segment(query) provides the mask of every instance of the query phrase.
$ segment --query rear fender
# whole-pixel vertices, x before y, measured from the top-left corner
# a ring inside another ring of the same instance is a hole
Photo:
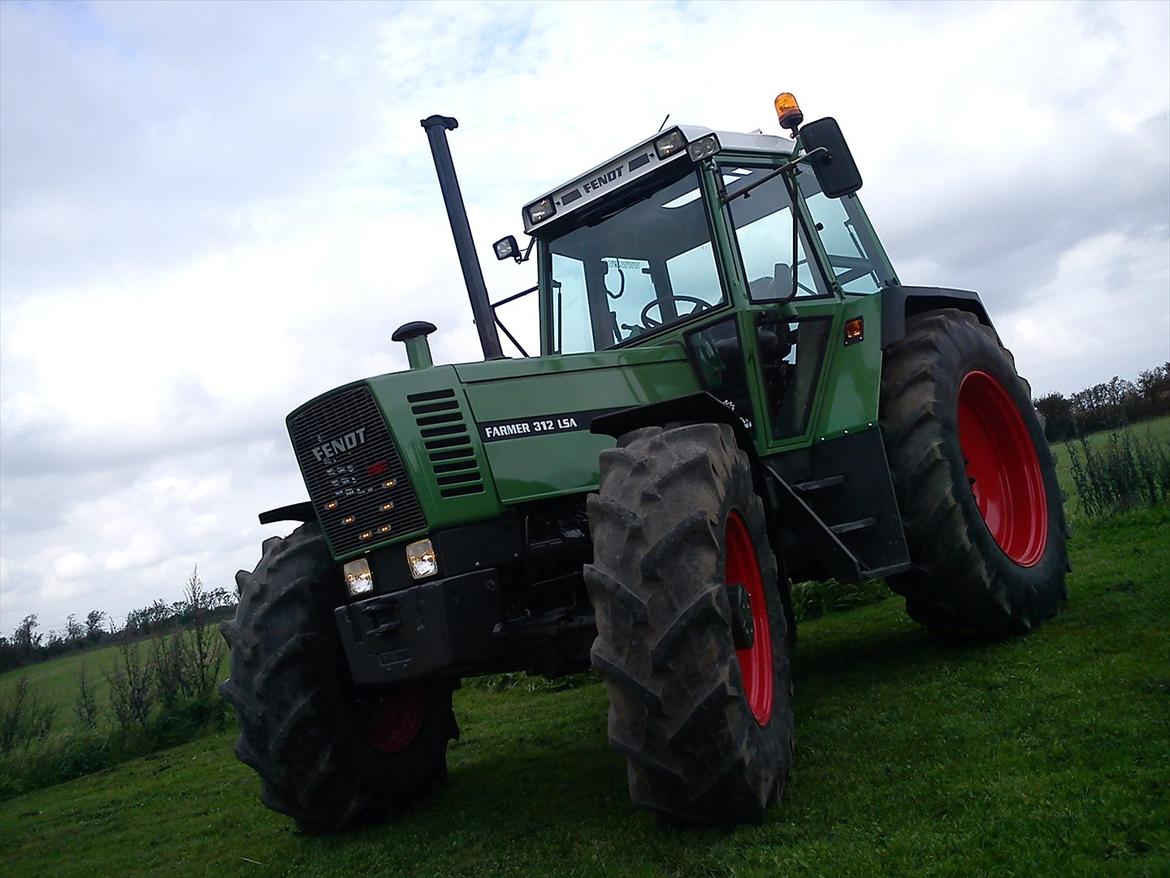
[[[925,312],[947,308],[951,308],[972,313],[983,324],[996,331],[978,294],[973,291],[932,287],[891,286],[882,290],[882,348],[886,348],[904,337],[906,321],[909,317]]]

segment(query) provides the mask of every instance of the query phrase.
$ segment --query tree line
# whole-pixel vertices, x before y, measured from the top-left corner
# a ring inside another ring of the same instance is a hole
[[[1034,400],[1034,405],[1046,420],[1045,434],[1050,442],[1064,441],[1098,431],[1115,428],[1160,416],[1170,414],[1170,362],[1141,372],[1136,381],[1114,377],[1108,381],[1096,384],[1068,396],[1055,392]]]
[[[210,613],[216,619],[230,617],[234,611],[237,596],[222,588],[200,590],[194,599],[188,590],[182,599],[170,603],[158,598],[147,606],[129,611],[121,626],[103,610],[90,610],[82,620],[75,614],[68,615],[64,628],[42,632],[37,613],[25,616],[9,638],[0,636],[0,672],[24,665],[46,660],[97,645],[135,640],[190,626]]]

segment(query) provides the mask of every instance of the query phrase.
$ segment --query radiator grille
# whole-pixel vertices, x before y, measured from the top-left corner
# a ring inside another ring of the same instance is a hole
[[[408,395],[409,401],[428,455],[433,475],[441,497],[449,498],[482,493],[484,489],[482,477],[464,418],[452,389]]]
[[[309,494],[336,554],[342,555],[399,535],[425,529],[426,521],[413,488],[379,410],[367,385],[359,385],[334,394],[297,413],[289,422],[290,435]]]

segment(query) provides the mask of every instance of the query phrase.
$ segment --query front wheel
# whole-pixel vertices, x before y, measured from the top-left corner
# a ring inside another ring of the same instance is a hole
[[[788,635],[780,593],[781,579],[767,536],[762,502],[754,490],[748,459],[727,425],[703,424],[666,429],[646,428],[623,436],[616,448],[602,453],[600,489],[587,502],[595,555],[584,576],[596,614],[598,634],[592,650],[592,665],[605,682],[610,700],[609,740],[627,758],[630,798],[669,821],[687,823],[732,823],[758,818],[782,792],[789,770],[793,730]]]
[[[261,776],[263,804],[294,818],[302,831],[321,832],[347,829],[382,820],[421,797],[446,777],[446,742],[459,736],[451,707],[454,683],[446,680],[420,681],[380,690],[358,690],[352,685],[331,610],[342,601],[344,587],[318,524],[309,522],[285,539],[274,537],[264,542],[262,559],[253,572],[238,572],[239,604],[235,618],[221,627],[230,649],[230,677],[219,689],[238,714],[240,731],[235,754]]]
[[[946,309],[909,318],[905,337],[890,349],[882,374],[882,421],[894,484],[903,516],[913,570],[889,580],[892,588],[906,596],[907,611],[915,620],[939,631],[967,636],[994,637],[1022,633],[1055,614],[1066,595],[1067,533],[1053,457],[1031,401],[1028,385],[1017,375],[1011,354],[1001,346],[994,332],[969,313]]]

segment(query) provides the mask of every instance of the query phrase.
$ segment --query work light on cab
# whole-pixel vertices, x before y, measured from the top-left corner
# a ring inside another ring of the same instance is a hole
[[[515,236],[509,235],[493,243],[493,248],[497,259],[501,261],[510,258],[516,259],[520,252]]]
[[[791,136],[795,138],[804,118],[803,114],[794,95],[784,91],[775,98],[774,105],[780,125],[790,132]]]
[[[710,157],[719,151],[719,143],[716,134],[711,134],[697,140],[689,144],[688,149],[688,153],[692,160],[697,161]]]
[[[538,223],[542,222],[555,214],[555,206],[551,197],[547,197],[540,200],[532,204],[526,209],[529,221],[534,225]]]
[[[680,131],[674,130],[653,142],[658,159],[666,159],[684,149],[686,145],[686,140]]]

